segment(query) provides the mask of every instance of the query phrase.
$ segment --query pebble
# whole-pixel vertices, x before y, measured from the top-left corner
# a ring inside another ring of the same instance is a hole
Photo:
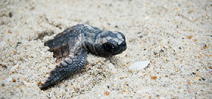
[[[105,94],[107,97],[110,93],[107,91],[105,91],[104,95]]]
[[[151,61],[139,61],[134,63],[128,68],[131,70],[141,70],[147,67],[150,62]]]

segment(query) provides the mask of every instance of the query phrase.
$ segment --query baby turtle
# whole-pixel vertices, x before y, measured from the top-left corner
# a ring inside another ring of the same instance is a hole
[[[125,37],[121,32],[113,31],[104,31],[100,29],[97,27],[92,26],[87,23],[83,24],[78,24],[69,28],[58,34],[54,37],[54,39],[48,41],[43,44],[51,49],[49,51],[53,52],[53,57],[57,58],[56,62],[60,62],[56,67],[56,68],[51,71],[50,76],[45,83],[41,85],[40,90],[45,90],[59,82],[69,77],[83,68],[86,64],[87,60],[86,61],[87,53],[91,53],[97,56],[105,57],[109,57],[114,55],[119,54],[126,50],[127,46],[126,47]]]

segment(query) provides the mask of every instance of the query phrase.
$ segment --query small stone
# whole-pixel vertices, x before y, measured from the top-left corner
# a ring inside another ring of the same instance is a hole
[[[120,77],[121,80],[125,78],[124,77]]]
[[[158,78],[157,76],[151,76],[151,79],[155,79],[154,80]]]
[[[196,73],[194,72],[192,72],[191,75],[196,75]]]
[[[129,68],[131,70],[140,70],[146,68],[150,62],[151,61],[138,61],[140,62],[136,62],[132,64]]]
[[[108,96],[110,93],[107,91],[106,90],[104,94]]]
[[[16,79],[11,80],[14,82],[16,82]]]
[[[197,40],[198,39],[194,39],[192,40],[196,42]]]
[[[190,82],[189,80],[188,84],[192,84],[191,80]]]
[[[6,86],[4,85],[6,84],[2,83],[2,87]]]
[[[201,77],[195,77],[195,79],[199,80]]]
[[[154,52],[153,51],[154,55],[158,55],[156,54],[158,53]]]
[[[12,34],[12,31],[8,30],[8,33]]]
[[[160,52],[164,52],[163,48],[162,50],[161,48]]]
[[[124,62],[123,66],[127,66],[126,62],[125,64]]]
[[[209,47],[205,44],[203,47],[205,49]]]
[[[12,12],[9,12],[9,17],[11,18],[13,16]]]
[[[205,78],[200,78],[199,81],[205,81]]]
[[[123,94],[127,94],[129,93],[125,90],[124,89]]]
[[[40,84],[42,82],[38,81],[37,84]]]
[[[188,40],[189,39],[193,38],[193,36],[188,36]]]
[[[126,89],[128,88],[124,86],[123,88]]]

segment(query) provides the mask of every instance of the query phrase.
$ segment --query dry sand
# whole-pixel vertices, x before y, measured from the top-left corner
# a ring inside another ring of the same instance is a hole
[[[97,0],[1,0],[0,3],[0,99],[11,98],[15,99],[20,98],[43,98],[89,98],[93,99],[106,98],[110,99],[115,98],[168,98],[180,99],[184,98],[188,99],[195,98],[199,99],[212,97],[212,0],[178,0],[174,1],[170,0]],[[54,68],[56,64],[52,53],[48,51],[48,47],[43,46],[44,42],[52,38],[58,33],[71,26],[78,24],[88,22],[92,25],[106,30],[119,31],[124,33],[126,37],[128,47],[126,51],[121,54],[111,58],[102,58],[88,54],[88,64],[82,71],[50,89],[42,92],[39,88],[39,84],[45,82],[48,76],[49,71]],[[138,61],[150,61],[150,64],[145,69],[139,70],[129,70],[129,66]]]

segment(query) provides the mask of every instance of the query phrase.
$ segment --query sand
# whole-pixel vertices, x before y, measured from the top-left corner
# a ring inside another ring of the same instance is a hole
[[[138,99],[149,98],[153,99],[158,98],[162,99],[166,98],[181,99],[183,98],[188,99],[194,98],[201,99],[208,99],[212,97],[212,6],[212,0],[178,0],[174,1],[160,0],[70,0],[1,0],[0,5],[0,99],[18,98],[27,99],[32,98],[36,99],[57,98],[87,98],[96,99],[105,98],[109,99],[114,98],[131,98]],[[124,52],[111,58],[101,58],[88,53],[88,63],[83,70],[53,87],[45,91],[39,90],[39,85],[45,82],[51,69],[55,68],[56,63],[52,53],[48,51],[49,48],[43,45],[45,41],[51,39],[57,34],[67,28],[77,24],[85,23],[88,22],[92,25],[105,30],[118,31],[123,32],[126,37],[127,43],[127,50]],[[139,61],[150,61],[150,63],[146,68],[139,70],[130,70],[129,67],[134,63]]]

